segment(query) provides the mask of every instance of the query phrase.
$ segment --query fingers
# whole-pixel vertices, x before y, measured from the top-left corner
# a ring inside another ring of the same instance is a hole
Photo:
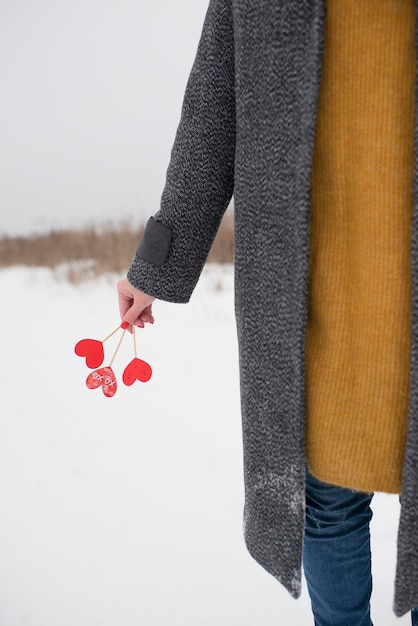
[[[155,298],[136,289],[126,278],[118,281],[117,286],[119,309],[122,323],[125,322],[130,326],[134,324],[142,329],[146,323],[154,324],[154,318],[152,312],[152,304]]]
[[[140,320],[144,323],[149,323],[153,324],[154,322],[154,318],[152,312],[152,305],[148,305],[142,312],[139,317]]]
[[[146,323],[154,323],[154,318],[151,311],[151,307],[144,307],[143,302],[141,301],[134,301],[132,305],[126,312],[123,317],[123,321],[126,322],[130,325],[135,325],[141,328],[143,328]]]

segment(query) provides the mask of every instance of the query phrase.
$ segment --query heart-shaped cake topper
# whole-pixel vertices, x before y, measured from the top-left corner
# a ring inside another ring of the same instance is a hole
[[[151,377],[152,373],[152,369],[148,363],[136,357],[125,367],[122,378],[125,385],[129,386],[133,384],[136,380],[143,382],[148,382]]]
[[[89,374],[86,380],[86,384],[89,389],[95,389],[101,386],[103,393],[106,397],[110,397],[114,396],[117,390],[117,383],[115,375],[111,367],[102,367],[104,368],[97,369]]]
[[[78,342],[75,347],[75,352],[78,356],[85,357],[87,366],[92,369],[97,368],[103,363],[104,357],[104,350],[102,341],[86,338],[88,339],[83,339]]]
[[[86,380],[86,386],[90,389],[102,388],[103,393],[106,397],[110,397],[114,396],[117,390],[117,381],[112,366],[114,360],[129,326],[127,322],[122,323],[105,338],[101,341],[94,339],[82,339],[76,344],[74,349],[76,354],[86,359],[86,365],[94,371],[89,374]],[[137,380],[142,382],[146,382],[151,378],[152,370],[149,364],[137,357],[135,333],[135,326],[131,324],[134,347],[134,357],[126,367],[123,373],[123,381],[125,385],[130,386]],[[108,365],[104,367],[100,367],[104,360],[104,343],[121,329],[123,331]]]

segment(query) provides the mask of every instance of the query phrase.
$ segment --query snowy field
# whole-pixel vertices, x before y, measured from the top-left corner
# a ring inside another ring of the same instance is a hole
[[[103,339],[119,324],[114,277],[74,287],[47,270],[19,268],[0,272],[1,307],[1,392],[2,396],[0,456],[0,626],[305,626],[313,623],[305,587],[302,599],[295,601],[246,553],[241,530],[243,495],[236,336],[234,323],[232,268],[208,266],[189,305],[155,304],[156,324],[138,332],[138,356],[152,364],[152,380],[127,387],[121,383],[114,398],[105,398],[100,389],[90,390],[84,384],[89,371],[82,359],[74,354],[74,344],[83,337]],[[374,567],[373,619],[375,626],[407,625],[410,617],[394,618],[392,607],[396,533],[399,513],[397,497],[380,495],[374,499],[373,543]],[[132,337],[127,334],[113,364],[118,380],[133,355]],[[119,337],[118,333],[105,343],[107,365]]]

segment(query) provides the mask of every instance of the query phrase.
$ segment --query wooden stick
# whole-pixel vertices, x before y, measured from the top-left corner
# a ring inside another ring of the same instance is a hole
[[[115,330],[110,333],[106,338],[102,340],[102,344],[103,343],[106,341],[116,333],[121,327],[122,326],[118,326]]]
[[[133,323],[132,327],[132,331],[134,346],[134,355],[136,359],[137,357],[136,338],[135,331],[135,326]]]
[[[124,329],[116,348],[110,363],[109,366],[110,367],[111,367],[114,360],[119,349],[126,332],[126,329]]]

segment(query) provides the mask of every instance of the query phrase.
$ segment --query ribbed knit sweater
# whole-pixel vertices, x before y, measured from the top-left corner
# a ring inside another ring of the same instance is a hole
[[[414,0],[328,0],[325,36],[325,48],[312,181],[310,292],[306,348],[307,420],[307,458],[312,472],[323,481],[367,491],[400,492],[406,436],[409,392],[411,305],[411,238],[415,64],[414,25]]]

